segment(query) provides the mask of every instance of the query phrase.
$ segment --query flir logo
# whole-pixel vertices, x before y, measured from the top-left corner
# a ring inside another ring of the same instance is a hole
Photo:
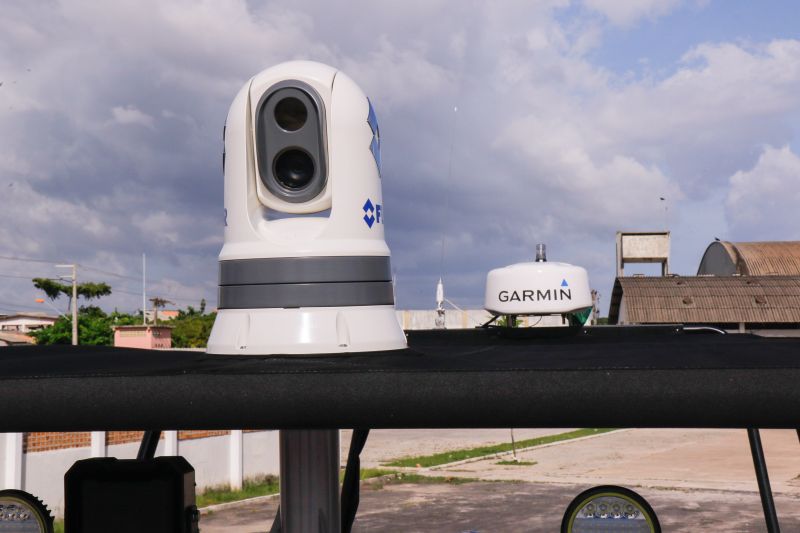
[[[373,204],[371,200],[367,199],[363,207],[364,214],[363,219],[369,228],[372,228],[375,223],[382,223],[382,204]]]

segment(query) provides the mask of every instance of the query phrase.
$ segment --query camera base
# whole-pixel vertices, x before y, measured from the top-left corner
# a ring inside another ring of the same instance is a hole
[[[390,305],[376,306],[241,309],[223,309],[219,311],[208,342],[207,353],[225,355],[261,355],[284,354],[290,355],[331,354],[402,349],[406,348],[406,338],[396,316],[394,307]]]

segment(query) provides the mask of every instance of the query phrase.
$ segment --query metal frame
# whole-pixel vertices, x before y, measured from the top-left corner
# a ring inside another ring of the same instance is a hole
[[[748,428],[747,432],[757,480],[768,533],[780,533],[780,529],[772,492],[770,485],[766,463],[759,430],[754,428]],[[800,436],[800,429],[798,433]]]

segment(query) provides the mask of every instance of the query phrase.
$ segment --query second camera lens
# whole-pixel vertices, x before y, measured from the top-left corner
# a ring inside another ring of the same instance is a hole
[[[307,119],[308,113],[307,109],[304,103],[297,98],[293,97],[285,97],[276,104],[274,113],[276,122],[283,130],[291,132],[299,130],[305,123]]]
[[[309,154],[297,148],[284,151],[277,156],[274,163],[274,173],[281,185],[289,189],[296,190],[301,189],[309,185],[314,175],[315,167],[313,160]]]

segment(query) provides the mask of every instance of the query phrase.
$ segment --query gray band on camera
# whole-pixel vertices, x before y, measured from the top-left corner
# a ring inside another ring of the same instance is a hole
[[[219,309],[293,308],[304,307],[333,307],[383,305],[394,305],[393,287],[391,281],[375,281],[371,282],[298,283],[237,285],[219,286]]]
[[[361,282],[391,281],[390,257],[386,256],[345,256],[337,257],[269,258],[220,261],[219,274],[219,286],[306,283]]]

